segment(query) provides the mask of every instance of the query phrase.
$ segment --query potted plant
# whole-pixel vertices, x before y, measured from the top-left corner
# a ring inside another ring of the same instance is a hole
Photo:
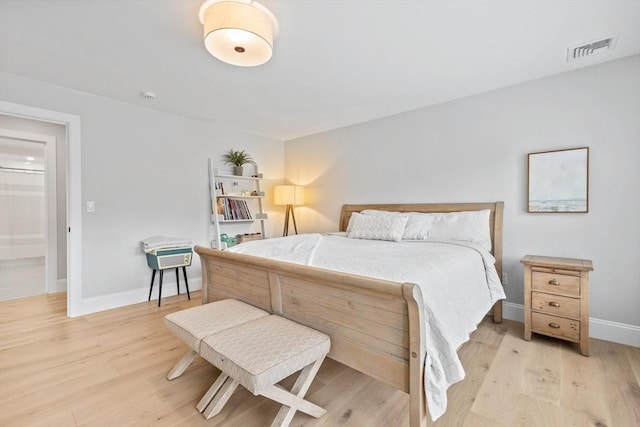
[[[243,164],[255,164],[255,162],[249,154],[244,150],[237,150],[230,149],[229,151],[223,154],[222,158],[225,164],[233,165],[234,167],[233,171],[234,175],[241,176],[243,175]]]

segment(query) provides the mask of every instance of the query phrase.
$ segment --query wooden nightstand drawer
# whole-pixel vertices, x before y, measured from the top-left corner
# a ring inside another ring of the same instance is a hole
[[[532,289],[549,293],[579,296],[580,294],[580,275],[571,275],[564,273],[559,273],[543,271],[533,268],[531,273]]]
[[[531,313],[532,329],[533,331],[539,333],[578,342],[580,337],[580,321],[539,313],[533,312]]]
[[[532,310],[539,311],[554,315],[579,319],[580,317],[580,299],[573,298],[538,292],[532,292],[531,307]]]

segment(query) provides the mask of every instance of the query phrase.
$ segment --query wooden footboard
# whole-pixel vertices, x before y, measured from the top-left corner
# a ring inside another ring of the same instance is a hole
[[[331,339],[331,358],[410,394],[410,427],[426,426],[427,414],[423,379],[425,352],[424,310],[420,288],[416,284],[386,281],[228,252],[198,246],[194,249],[200,255],[205,283],[203,287],[203,303],[229,298],[237,299],[326,333]]]

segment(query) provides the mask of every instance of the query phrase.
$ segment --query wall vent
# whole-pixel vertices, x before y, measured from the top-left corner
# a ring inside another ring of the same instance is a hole
[[[156,98],[156,93],[151,91],[142,91],[141,93],[140,91],[140,96],[143,98],[151,100]]]
[[[571,61],[601,53],[612,51],[615,47],[617,39],[617,36],[603,38],[586,43],[567,48],[567,61]]]

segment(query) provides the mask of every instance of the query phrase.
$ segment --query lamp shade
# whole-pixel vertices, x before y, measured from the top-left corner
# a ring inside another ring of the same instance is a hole
[[[279,205],[300,205],[304,204],[304,186],[286,185],[280,185],[275,187],[274,192],[274,204]]]
[[[208,0],[201,6],[199,14],[200,20],[204,27],[204,41],[206,49],[215,57],[224,62],[238,66],[256,66],[266,63],[272,56],[273,42],[278,30],[278,24],[274,15],[262,5],[254,1],[242,0]]]

